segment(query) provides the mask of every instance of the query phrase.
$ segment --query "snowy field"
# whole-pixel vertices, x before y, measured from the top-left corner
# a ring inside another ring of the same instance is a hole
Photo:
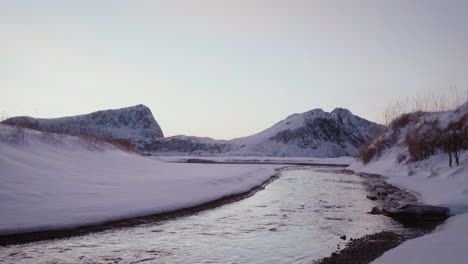
[[[276,169],[282,167],[277,165],[224,165],[202,164],[176,164],[164,162],[122,151],[108,144],[92,142],[76,137],[45,133],[29,130],[20,131],[8,126],[0,125],[0,212],[0,234],[4,234],[65,228],[91,224],[96,224],[108,221],[169,211],[194,206],[229,195],[243,192],[259,185],[274,175]]]

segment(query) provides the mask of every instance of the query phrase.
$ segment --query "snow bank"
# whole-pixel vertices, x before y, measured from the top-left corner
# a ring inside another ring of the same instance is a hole
[[[464,114],[468,113],[468,102],[456,111],[433,113],[423,113],[416,121],[401,128],[399,135],[394,144],[386,147],[380,154],[372,159],[369,163],[364,164],[356,159],[347,169],[359,172],[378,174],[388,177],[389,183],[417,194],[423,203],[448,207],[452,216],[432,234],[408,241],[396,248],[391,250],[378,259],[374,263],[468,263],[468,256],[466,249],[466,245],[468,241],[468,186],[468,151],[460,150],[460,166],[449,167],[448,155],[439,151],[425,159],[413,162],[409,160],[401,161],[401,157],[408,157],[408,148],[404,139],[406,132],[414,127],[410,127],[426,121],[437,120],[438,127],[445,128],[452,122],[462,120]],[[392,136],[384,133],[381,138]]]
[[[229,195],[243,192],[261,184],[275,174],[275,169],[281,167],[272,165],[230,165],[198,164],[170,164],[125,152],[105,143],[93,142],[77,137],[39,132],[26,129],[22,130],[0,124],[0,234],[5,234],[72,227],[100,223],[108,221],[169,211],[194,206]]]
[[[468,214],[466,213],[448,219],[445,224],[432,233],[428,235],[407,241],[398,247],[385,253],[373,263],[376,264],[413,263],[435,264],[446,263],[467,263],[468,259],[468,252],[467,248],[468,242],[468,233],[467,228],[468,218]]]
[[[383,264],[404,263],[419,263],[423,264],[436,263],[468,263],[468,254],[466,248],[468,240],[468,151],[463,152],[460,157],[461,166],[449,168],[447,154],[440,154],[433,156],[426,160],[409,164],[399,164],[395,161],[397,154],[401,152],[395,149],[389,151],[380,159],[365,165],[356,161],[347,168],[356,171],[383,175],[388,177],[389,183],[417,194],[422,202],[427,204],[445,206],[450,208],[451,217],[433,233],[422,237],[407,241],[400,246],[387,252],[373,263]]]
[[[387,181],[392,184],[416,194],[422,202],[428,204],[449,207],[452,215],[468,213],[468,151],[462,152],[460,156],[461,165],[449,168],[448,163],[448,159],[446,154],[437,154],[423,161],[406,164],[399,164],[395,159],[399,152],[398,148],[388,151],[383,157],[378,160],[365,165],[358,161],[353,162],[347,169],[365,173],[378,174],[388,177]]]

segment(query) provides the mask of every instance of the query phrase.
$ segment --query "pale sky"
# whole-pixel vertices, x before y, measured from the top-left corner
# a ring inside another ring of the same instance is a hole
[[[82,114],[100,110],[144,104],[150,108],[166,136],[182,134],[227,139],[254,134],[291,114],[318,108],[330,111],[337,107],[347,108],[355,114],[373,121],[382,122],[382,112],[389,103],[399,99],[426,94],[439,94],[453,86],[465,88],[468,84],[468,1],[445,0],[339,1],[254,1],[225,1],[221,0],[203,1],[42,1],[0,0],[0,113],[9,116],[25,115],[43,118]]]

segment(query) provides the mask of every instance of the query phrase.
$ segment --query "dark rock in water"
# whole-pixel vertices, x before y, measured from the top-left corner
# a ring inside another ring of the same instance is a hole
[[[375,207],[373,207],[371,211],[370,210],[369,214],[383,214],[383,213],[382,209]]]
[[[378,199],[376,196],[372,196],[368,195],[367,196],[366,195],[367,199],[374,201]]]
[[[402,224],[407,227],[418,226],[426,224],[434,224],[441,221],[446,220],[449,216],[449,209],[446,207],[433,206],[429,205],[423,205],[409,204],[402,207],[395,209],[384,210],[384,214],[396,220]]]
[[[340,237],[340,239],[345,240],[346,240],[347,236],[346,238],[346,235],[344,235]]]

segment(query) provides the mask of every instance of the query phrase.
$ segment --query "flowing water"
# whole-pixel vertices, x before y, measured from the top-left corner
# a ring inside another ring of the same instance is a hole
[[[169,221],[97,233],[71,238],[0,247],[0,263],[310,263],[314,260],[327,256],[348,241],[350,237],[354,238],[384,230],[391,230],[399,228],[392,220],[379,215],[366,214],[376,204],[367,199],[363,181],[359,176],[336,173],[323,168],[304,169],[296,168],[282,171],[279,178],[251,197],[237,202],[188,216]],[[341,235],[346,235],[348,240],[339,239]]]

